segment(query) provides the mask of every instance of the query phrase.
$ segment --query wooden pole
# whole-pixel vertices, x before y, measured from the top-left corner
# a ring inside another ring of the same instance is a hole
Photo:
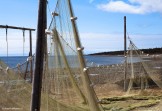
[[[27,61],[27,63],[24,75],[24,80],[26,80],[27,73],[28,69],[29,61]],[[29,52],[29,54],[28,57],[30,54]]]
[[[31,110],[32,111],[40,111],[41,97],[42,80],[43,70],[44,51],[44,46],[45,42],[44,44],[45,37],[46,21],[46,2],[48,1],[44,0],[39,0],[39,4],[38,17],[37,34],[36,50],[35,63],[34,75],[33,80],[32,93]]]
[[[33,75],[33,64],[32,51],[32,31],[30,29],[29,33],[29,37],[30,45],[29,43],[30,47],[30,50],[29,57],[31,57],[30,64],[30,75],[31,81],[32,83]]]
[[[127,88],[127,79],[126,81],[127,75],[127,53],[126,55],[127,51],[127,50],[126,46],[127,48],[126,44],[127,46],[126,39],[126,16],[124,16],[124,56],[125,60],[124,73],[124,91],[128,90],[127,89],[126,86]]]
[[[90,111],[100,111],[99,104],[98,106],[96,95],[95,97],[94,90],[90,81],[89,78],[86,66],[83,55],[81,43],[80,42],[78,33],[76,23],[75,24],[76,17],[75,19],[72,9],[71,2],[72,1],[68,0],[68,4],[70,13],[72,26],[73,30],[74,36],[76,47],[78,51],[77,50],[78,58],[80,63],[81,71],[83,75],[82,77],[83,77],[84,88],[85,87],[87,93],[86,96],[87,94],[88,103],[90,107]]]
[[[32,59],[28,61],[26,67],[24,78],[26,81],[27,70],[28,72],[28,66],[30,62],[30,78],[31,78],[30,82],[32,82],[32,71],[33,73],[32,60],[33,60],[32,57],[32,32],[33,31],[29,30],[29,44],[30,48],[28,49],[30,49],[28,57],[30,57]]]

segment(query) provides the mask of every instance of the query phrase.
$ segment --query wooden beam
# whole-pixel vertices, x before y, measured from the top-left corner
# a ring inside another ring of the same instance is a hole
[[[6,28],[15,29],[24,30],[28,30],[35,31],[35,29],[28,28],[22,27],[11,26],[5,25],[0,25],[0,28]]]

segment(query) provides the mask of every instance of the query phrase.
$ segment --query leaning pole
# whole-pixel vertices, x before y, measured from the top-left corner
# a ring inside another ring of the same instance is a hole
[[[81,45],[79,38],[79,36],[75,20],[76,20],[76,16],[75,18],[74,16],[71,4],[71,0],[67,0],[68,2],[68,3],[70,14],[72,26],[74,37],[75,42],[77,50],[78,57],[80,64],[81,70],[82,68],[81,73],[83,74],[82,78],[83,77],[84,86],[87,92],[86,91],[88,103],[90,107],[90,111],[101,111],[99,106],[99,102],[98,104],[96,96],[94,93],[94,89],[92,87],[91,81],[89,79],[88,72],[87,74],[88,69],[86,67],[85,60],[84,62],[83,51],[82,53],[83,47]]]
[[[42,78],[43,72],[43,65],[44,55],[45,41],[45,37],[46,21],[46,4],[47,0],[39,0],[38,18],[37,31],[37,35],[36,48],[35,65],[34,74],[32,84],[32,92],[31,107],[31,111],[40,111],[41,97]]]

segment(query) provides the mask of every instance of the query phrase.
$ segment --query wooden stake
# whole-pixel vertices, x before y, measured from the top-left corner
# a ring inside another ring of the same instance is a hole
[[[36,52],[35,61],[34,78],[33,76],[32,96],[31,107],[31,111],[40,111],[41,97],[42,80],[43,70],[44,53],[44,45],[45,37],[46,21],[46,4],[47,6],[46,2],[48,1],[44,0],[39,0],[39,4],[38,17],[37,34]]]

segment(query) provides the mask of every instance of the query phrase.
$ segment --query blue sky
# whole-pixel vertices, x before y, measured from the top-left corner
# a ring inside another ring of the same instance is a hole
[[[161,33],[162,25],[162,0],[71,0],[75,14],[78,18],[77,23],[80,35],[81,41],[85,49],[85,54],[91,53],[107,51],[123,50],[123,17],[127,15],[127,31],[130,37],[134,42],[138,48],[149,48],[162,47],[162,31]],[[38,0],[1,0],[0,3],[0,15],[1,13],[0,22],[1,25],[9,25],[25,27],[36,28],[37,24]],[[21,33],[23,31],[13,31],[9,30],[10,35],[8,36],[10,45],[9,46],[9,55],[22,55],[23,51],[23,46]],[[6,55],[6,51],[5,30],[0,28],[0,44],[1,42],[0,49],[1,55]],[[55,8],[55,4],[56,0],[49,0],[49,7],[52,12]],[[27,54],[29,49],[28,48],[28,32],[26,32],[25,53]],[[33,34],[33,51],[35,48],[35,31]],[[50,15],[49,10],[47,15]],[[50,22],[50,16],[48,20]]]

